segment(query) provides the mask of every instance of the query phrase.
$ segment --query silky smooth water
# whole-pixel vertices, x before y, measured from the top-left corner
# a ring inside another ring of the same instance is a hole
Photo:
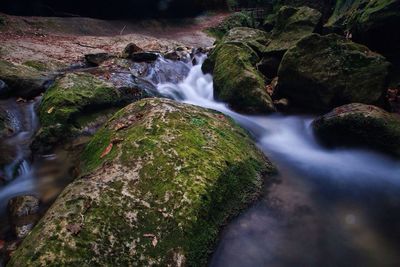
[[[161,95],[182,102],[217,110],[231,117],[239,124],[251,133],[259,147],[272,161],[278,168],[279,174],[265,182],[265,196],[235,219],[224,229],[218,244],[210,260],[210,266],[286,266],[400,266],[400,215],[400,162],[371,151],[356,149],[327,149],[319,145],[312,132],[310,125],[313,118],[305,116],[287,116],[279,114],[262,116],[246,116],[230,110],[228,106],[214,99],[212,76],[201,73],[201,65],[204,55],[196,59],[200,64],[193,66],[185,80],[177,84],[169,83],[158,84],[157,89]],[[165,59],[163,64],[169,64]]]

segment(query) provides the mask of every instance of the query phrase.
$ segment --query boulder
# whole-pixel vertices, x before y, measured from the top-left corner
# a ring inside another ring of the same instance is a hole
[[[264,49],[269,40],[268,38],[269,34],[259,30],[241,27],[230,30],[225,37],[221,39],[218,43],[202,66],[202,70],[206,73],[213,73],[214,89],[214,94],[216,98],[227,103],[234,109],[241,112],[250,113],[263,113],[275,111],[271,98],[265,90],[266,86],[263,75],[257,70],[256,65],[260,59],[258,55]]]
[[[221,23],[214,27],[208,28],[207,31],[209,33],[218,39],[222,38],[225,34],[231,30],[231,29],[239,27],[252,27],[253,23],[252,19],[249,12],[235,12],[222,21]]]
[[[210,252],[214,245],[222,226],[259,195],[263,180],[274,171],[273,166],[255,146],[246,133],[230,119],[217,112],[164,99],[145,99],[130,105],[120,111],[99,131],[88,145],[82,155],[82,177],[71,183],[63,192],[13,255],[7,266],[75,265],[80,266],[205,266]]]
[[[374,149],[388,153],[395,156],[400,157],[400,117],[396,114],[389,113],[375,106],[357,103],[353,103],[336,108],[327,114],[316,119],[312,124],[316,136],[325,144],[329,146],[347,146],[364,147]]]
[[[222,38],[221,42],[224,43],[240,44],[245,44],[252,48],[257,54],[261,54],[265,49],[265,48],[270,42],[270,34],[264,31],[246,27],[238,27],[232,29]]]
[[[64,141],[73,135],[76,130],[85,127],[86,124],[94,121],[97,116],[91,116],[101,110],[118,106],[127,102],[123,94],[110,83],[104,81],[91,74],[85,73],[69,73],[57,79],[53,85],[47,90],[39,107],[38,112],[41,124],[41,128],[38,133],[35,139],[34,148],[42,147],[44,150],[47,145],[55,144],[60,141]],[[82,118],[89,118],[85,120]]]
[[[321,18],[321,13],[314,9],[305,6],[299,7],[282,6],[275,15],[269,16],[270,20],[274,18],[274,26],[271,32],[270,39],[266,48],[263,50],[261,62],[258,64],[258,68],[263,75],[271,79],[277,76],[279,65],[285,52],[296,44],[299,40],[315,31]]]
[[[301,7],[296,7],[283,6],[277,13],[274,27],[271,33],[271,40],[264,53],[267,55],[276,55],[282,57],[285,52],[296,44],[299,40],[315,31],[321,18],[321,13],[314,9],[305,6]]]
[[[367,47],[353,42],[335,34],[330,34],[326,36],[321,36],[316,33],[304,38],[286,53],[279,68],[279,81],[274,98],[288,98],[291,105],[301,107],[311,111],[326,111],[341,105],[356,102],[371,104],[382,105],[387,83],[389,64],[384,57],[371,51]]]
[[[397,0],[347,0],[345,1],[337,1],[332,15],[329,19],[325,26],[328,30],[340,33],[351,35],[355,41],[365,44],[372,49],[378,51],[386,56],[391,56],[395,54],[399,55],[398,44],[400,41],[400,33],[397,26],[400,25],[400,2]]]
[[[271,99],[266,90],[266,84],[262,75],[255,67],[259,59],[255,51],[245,44],[238,45],[236,44],[227,43],[219,45],[214,52],[215,64],[213,68],[214,94],[217,99],[228,103],[234,109],[241,112],[250,113],[261,113],[272,112],[275,110]]]
[[[27,66],[15,64],[4,60],[0,60],[0,79],[8,85],[9,89],[4,91],[2,89],[3,94],[0,94],[0,97],[7,97],[11,95],[14,96],[26,98],[30,98],[38,95],[45,90],[46,83],[49,79],[45,74],[33,68]]]
[[[137,53],[132,53],[129,58],[130,59],[135,62],[152,62],[156,60],[159,56],[159,54],[155,52],[135,52]]]

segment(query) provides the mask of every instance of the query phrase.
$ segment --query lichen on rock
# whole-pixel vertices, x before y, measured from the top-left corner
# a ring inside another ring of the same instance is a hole
[[[82,266],[116,266],[204,266],[222,225],[259,195],[264,178],[276,170],[252,143],[247,134],[230,119],[219,113],[201,108],[162,99],[146,99],[130,105],[115,114],[90,142],[82,156],[82,177],[68,186],[12,257],[9,266],[77,265]]]

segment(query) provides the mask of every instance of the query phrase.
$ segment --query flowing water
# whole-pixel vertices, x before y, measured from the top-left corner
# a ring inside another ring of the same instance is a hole
[[[291,266],[400,266],[400,177],[400,162],[370,151],[354,149],[343,149],[329,150],[320,146],[314,137],[310,125],[313,117],[276,115],[260,116],[245,116],[232,111],[225,104],[214,101],[212,77],[201,72],[201,64],[192,67],[186,79],[178,84],[164,83],[158,85],[157,89],[161,95],[179,101],[220,111],[231,117],[252,134],[259,147],[278,167],[279,175],[266,182],[264,197],[225,227],[218,244],[210,260],[210,266],[253,266]],[[199,62],[203,62],[204,58],[198,58]]]

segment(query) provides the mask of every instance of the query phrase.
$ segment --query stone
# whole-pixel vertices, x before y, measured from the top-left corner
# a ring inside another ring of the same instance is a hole
[[[102,64],[104,62],[114,57],[114,56],[108,53],[97,53],[95,54],[87,54],[85,55],[85,59],[86,63],[90,65],[91,66],[98,66]]]
[[[0,79],[7,84],[9,88],[6,91],[0,90],[0,97],[6,97],[13,96],[27,98],[35,97],[45,90],[46,84],[50,78],[43,73],[33,68],[22,65],[15,64],[4,60],[0,60]]]
[[[127,58],[128,58],[134,53],[143,52],[143,49],[138,46],[137,45],[133,43],[129,43],[125,48],[123,52],[122,53],[122,57]]]
[[[323,144],[332,147],[336,146],[355,147],[363,147],[373,149],[384,152],[400,158],[400,116],[396,114],[386,112],[386,111],[375,106],[356,103],[352,103],[334,109],[330,112],[316,119],[312,124],[315,134]]]
[[[158,53],[152,52],[135,52],[137,53],[132,53],[129,58],[130,59],[135,62],[152,62],[158,59],[159,55]]]
[[[313,34],[304,38],[286,53],[280,65],[278,73],[279,82],[273,98],[287,98],[291,104],[309,111],[327,111],[338,106],[355,102],[384,106],[384,98],[387,87],[387,81],[390,65],[383,56],[373,52],[363,45],[357,44],[338,35],[334,34],[324,36]]]
[[[214,246],[222,226],[258,197],[262,190],[262,184],[276,169],[255,146],[245,131],[239,127],[229,118],[215,111],[163,99],[145,99],[130,105],[115,114],[88,144],[82,155],[81,178],[75,180],[66,188],[13,255],[7,266],[79,265],[120,266],[140,265],[145,266],[205,266],[211,250]]]

